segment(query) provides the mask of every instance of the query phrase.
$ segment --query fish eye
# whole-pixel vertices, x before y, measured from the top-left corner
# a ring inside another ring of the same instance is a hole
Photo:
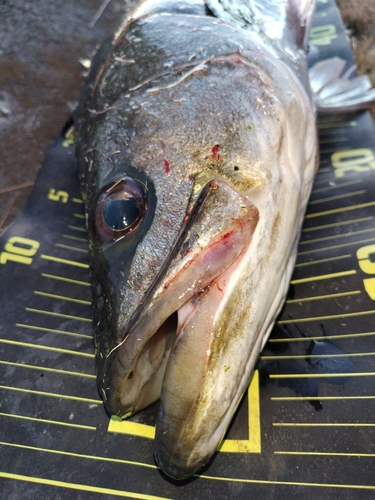
[[[125,177],[106,187],[99,197],[95,209],[95,222],[96,230],[101,239],[106,242],[116,241],[136,229],[139,225],[147,209],[147,205],[145,193],[140,184],[130,177]]]

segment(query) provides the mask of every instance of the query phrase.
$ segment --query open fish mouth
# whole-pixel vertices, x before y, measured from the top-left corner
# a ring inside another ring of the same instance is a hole
[[[229,333],[223,331],[222,316],[226,314],[226,297],[233,292],[235,279],[242,261],[248,250],[258,221],[258,209],[222,177],[208,181],[188,211],[183,229],[161,272],[150,289],[142,306],[138,308],[124,337],[111,351],[107,357],[114,359],[99,383],[109,413],[126,418],[162,397],[157,424],[156,456],[164,471],[179,479],[193,473],[186,466],[187,457],[200,442],[193,434],[200,434],[207,440],[206,417],[201,419],[202,408],[216,422],[213,440],[220,441],[222,432],[221,424],[238,389],[238,384],[233,380],[233,392],[226,390],[227,410],[218,412],[214,403],[212,410],[206,397],[203,405],[201,399],[205,391],[214,392],[211,379],[205,379],[208,371],[218,370],[225,375],[230,369],[230,361],[226,360],[224,342]],[[197,467],[196,460],[192,459],[194,471]],[[121,315],[117,322],[121,329]],[[225,408],[225,401],[221,401],[221,407]],[[179,472],[179,461],[183,472]]]

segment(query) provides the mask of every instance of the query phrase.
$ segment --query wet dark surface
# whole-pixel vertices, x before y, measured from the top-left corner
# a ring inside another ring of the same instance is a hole
[[[136,2],[116,0],[105,1],[101,0],[1,0],[0,5],[0,142],[1,146],[0,167],[0,232],[9,225],[24,205],[52,140],[57,136],[76,106],[85,73],[85,66],[79,61],[90,58],[95,48],[114,32],[127,10]],[[105,6],[104,11],[97,20],[100,9]]]

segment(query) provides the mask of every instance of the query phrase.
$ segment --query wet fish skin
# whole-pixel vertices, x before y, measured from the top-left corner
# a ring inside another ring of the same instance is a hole
[[[212,17],[202,17],[203,2],[194,2],[193,9],[198,15],[147,13],[150,5],[146,2],[138,12],[141,17],[126,24],[96,56],[76,117],[77,156],[82,182],[87,194],[86,208],[90,235],[90,261],[94,290],[93,305],[99,388],[110,414],[129,416],[162,396],[156,435],[156,459],[167,474],[178,479],[190,476],[210,459],[227,428],[250,377],[257,358],[283,302],[294,263],[297,241],[316,165],[317,149],[314,115],[308,86],[306,60],[300,46],[291,56],[258,31],[244,31]],[[135,230],[123,233],[113,241],[105,241],[97,228],[99,199],[112,196],[113,186],[126,175],[133,178],[143,193],[143,214]]]

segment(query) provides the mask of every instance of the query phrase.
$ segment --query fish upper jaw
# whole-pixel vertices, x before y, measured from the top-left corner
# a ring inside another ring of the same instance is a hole
[[[162,382],[171,347],[175,339],[177,326],[173,315],[179,310],[179,321],[181,322],[185,304],[194,301],[198,303],[210,288],[215,288],[220,277],[247,249],[258,221],[258,212],[248,199],[239,193],[226,181],[220,178],[210,181],[203,189],[192,210],[188,213],[185,226],[167,262],[168,266],[159,278],[141,308],[139,315],[122,340],[110,353],[113,360],[100,388],[109,412],[123,417],[128,416],[140,410],[160,397]]]

